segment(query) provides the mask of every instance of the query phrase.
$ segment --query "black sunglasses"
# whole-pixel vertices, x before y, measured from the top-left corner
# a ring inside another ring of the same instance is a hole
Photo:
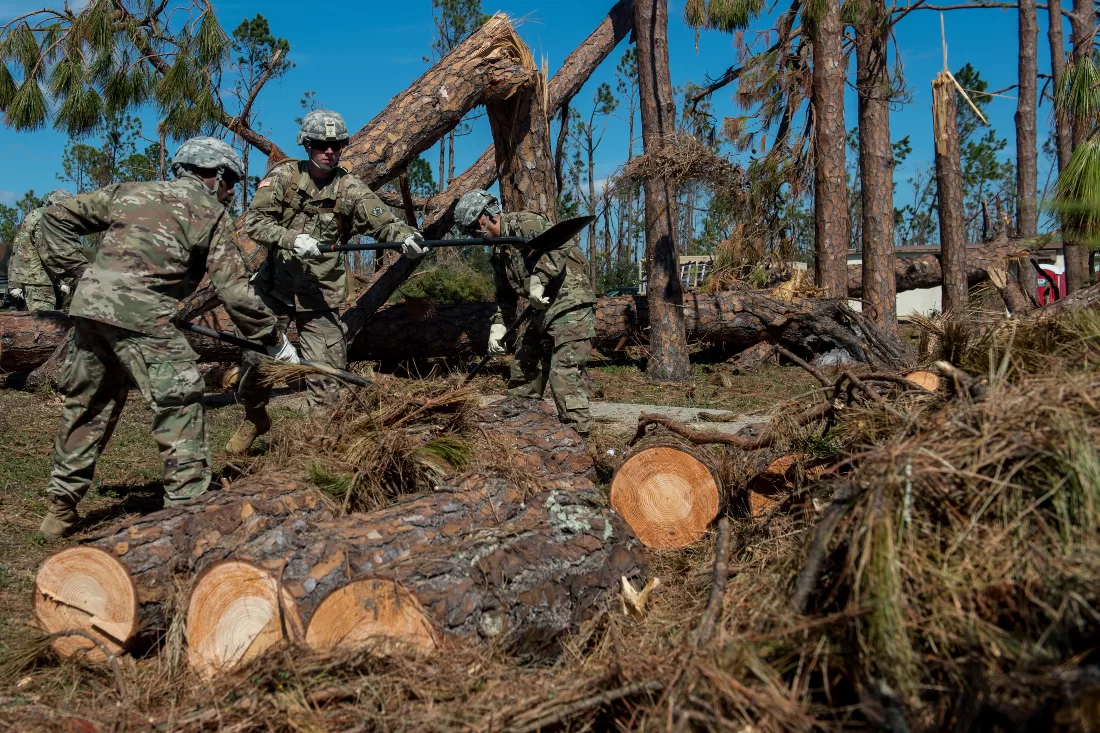
[[[339,152],[346,147],[347,141],[328,141],[308,140],[309,146],[314,151],[324,152],[330,149],[334,152]]]

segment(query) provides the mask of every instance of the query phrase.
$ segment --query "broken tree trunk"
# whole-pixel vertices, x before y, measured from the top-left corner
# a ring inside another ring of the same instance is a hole
[[[564,104],[575,95],[599,65],[629,32],[633,26],[633,0],[619,0],[585,41],[566,57],[561,67],[549,82],[545,113],[550,117],[556,114]],[[426,201],[422,230],[427,238],[441,238],[453,227],[453,208],[462,195],[474,188],[489,188],[497,176],[495,147],[489,147],[472,166],[453,180],[445,190]],[[369,289],[345,315],[344,323],[348,326],[349,341],[353,340],[359,328],[381,307],[415,270],[415,265],[403,257],[379,274]]]
[[[598,609],[622,576],[639,576],[642,561],[633,537],[594,501],[599,496],[592,483],[571,476],[548,480],[534,497],[509,480],[473,476],[456,486],[372,512],[316,525],[290,552],[267,539],[242,550],[234,559],[213,566],[195,582],[189,605],[187,635],[191,663],[205,676],[231,669],[284,639],[324,650],[368,647],[433,652],[452,638],[504,640],[519,652],[538,652]],[[230,623],[234,610],[245,606],[268,624]]]
[[[758,291],[728,291],[716,293],[689,293],[684,297],[683,316],[689,338],[696,341],[746,347],[764,341],[776,341],[798,353],[817,354],[841,347],[857,360],[888,369],[905,367],[908,356],[902,347],[859,314],[851,311],[841,300],[795,299],[787,304]],[[485,352],[494,304],[435,305],[428,317],[421,309],[401,304],[389,306],[364,325],[361,338],[353,342],[348,355],[352,361],[378,359],[386,361],[415,358],[463,356]],[[0,367],[8,370],[31,369],[43,361],[60,341],[67,323],[63,316],[51,314],[0,313]],[[596,310],[596,346],[613,350],[620,341],[645,342],[650,328],[646,298],[626,297],[598,299]],[[203,361],[233,361],[240,355],[234,348],[199,337],[190,341]],[[211,326],[223,330],[232,327],[224,313],[208,314]]]
[[[723,494],[717,468],[718,458],[706,447],[693,445],[674,435],[664,433],[646,437],[635,446],[615,473],[610,486],[610,503],[646,547],[676,549],[690,545],[704,535],[711,522],[716,518],[723,503]]]
[[[35,579],[34,608],[42,627],[50,633],[71,629],[82,630],[101,640],[114,654],[157,641],[167,630],[176,601],[176,577],[182,577],[184,583],[208,564],[229,557],[251,539],[279,525],[290,535],[303,528],[305,523],[333,517],[320,491],[279,473],[245,480],[225,490],[211,491],[191,504],[165,509],[116,526],[55,553],[42,562]],[[83,651],[92,660],[103,660],[102,651],[85,637],[72,636],[56,639],[54,649],[63,657]]]
[[[507,16],[498,13],[430,68],[406,90],[396,97],[367,125],[355,134],[341,157],[341,164],[372,186],[383,183],[399,174],[413,160],[460,123],[465,115],[481,103],[508,98],[531,84],[537,72],[526,47],[516,34]]]
[[[1002,269],[1007,261],[1027,256],[1028,251],[1023,241],[1001,240],[989,243],[981,249],[968,249],[965,262],[967,284],[971,287],[987,279],[990,269]],[[895,282],[897,292],[919,289],[940,287],[943,281],[941,264],[938,256],[929,254],[910,258],[896,257],[894,262]],[[848,294],[850,298],[862,298],[861,265],[848,265]]]
[[[933,116],[935,159],[943,283],[942,290],[942,312],[947,313],[962,313],[967,303],[966,243],[963,204],[963,183],[958,131],[956,121],[956,93],[954,81],[948,72],[941,72],[933,82]]]

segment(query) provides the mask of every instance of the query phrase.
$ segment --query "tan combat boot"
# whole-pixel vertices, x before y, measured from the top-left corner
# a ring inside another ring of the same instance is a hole
[[[48,501],[48,512],[41,525],[39,532],[49,538],[56,538],[70,535],[78,529],[82,520],[76,509],[76,503],[69,498],[50,495]]]
[[[245,419],[227,443],[225,449],[227,453],[239,455],[248,451],[256,438],[268,432],[271,426],[266,409],[262,408],[245,408]]]

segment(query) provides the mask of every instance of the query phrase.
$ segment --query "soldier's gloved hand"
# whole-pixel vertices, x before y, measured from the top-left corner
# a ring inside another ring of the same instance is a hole
[[[66,283],[60,283],[59,288],[63,296],[68,296],[71,292],[71,287]]]
[[[285,333],[280,333],[280,338],[276,345],[267,347],[267,354],[279,363],[296,365],[301,363],[296,351],[288,339]]]
[[[23,298],[23,290],[18,287],[9,289],[8,294],[13,298],[18,299]]]
[[[428,253],[429,248],[424,245],[424,238],[420,232],[412,232],[403,242],[401,249],[403,255],[409,259],[416,260],[422,257]]]
[[[505,352],[505,348],[502,342],[507,330],[503,324],[493,324],[490,329],[490,334],[488,344],[488,353],[493,354],[500,354]]]
[[[541,281],[536,275],[531,275],[528,286],[528,300],[531,306],[538,310],[543,310],[549,307],[550,303],[549,299],[544,296],[544,286]]]
[[[319,249],[320,242],[312,236],[305,234],[298,234],[294,241],[293,248],[296,255],[300,257],[318,257],[321,253]]]

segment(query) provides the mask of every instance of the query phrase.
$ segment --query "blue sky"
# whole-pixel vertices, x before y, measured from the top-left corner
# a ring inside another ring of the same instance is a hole
[[[313,89],[319,102],[344,114],[352,130],[361,127],[424,71],[433,29],[430,0],[409,0],[399,3],[358,2],[328,3],[311,8],[299,2],[268,0],[264,2],[214,2],[223,26],[229,31],[245,18],[262,12],[271,22],[273,34],[290,39],[294,70],[265,88],[256,107],[265,132],[286,150],[293,151],[300,96]],[[904,19],[895,30],[911,101],[892,113],[892,139],[909,136],[914,152],[896,174],[898,207],[907,202],[906,180],[918,166],[932,164],[930,83],[941,67],[940,14],[917,10]],[[950,66],[953,70],[970,61],[995,90],[1016,83],[1017,30],[1015,10],[981,9],[945,13]],[[587,36],[609,9],[613,0],[516,0],[505,2],[483,1],[486,12],[499,10],[522,20],[518,30],[538,59],[547,57],[552,74],[567,54]],[[0,126],[0,203],[11,203],[27,189],[43,192],[56,187],[66,137],[50,130],[21,134]],[[672,0],[670,7],[670,50],[674,86],[718,75],[736,59],[733,36],[715,32],[702,32],[696,54],[694,33],[682,20],[683,0]],[[626,158],[626,122],[613,120],[597,157],[597,177],[608,176]],[[990,121],[1001,136],[1009,140],[1005,157],[1014,157],[1013,122],[1016,100],[997,98],[989,105]],[[479,120],[471,134],[458,140],[457,172],[473,161],[491,141],[485,120]],[[573,104],[586,113],[595,89],[602,80],[614,84],[614,68],[626,44],[621,45],[589,81]],[[0,23],[43,4],[28,0],[0,0]],[[741,114],[732,101],[732,87],[713,95],[716,117]],[[1041,72],[1049,73],[1049,51],[1046,41],[1046,11],[1040,11],[1039,63]],[[1049,132],[1049,108],[1043,107],[1039,115],[1040,145]],[[849,89],[846,126],[855,126],[855,94]],[[1045,179],[1048,164],[1040,157],[1040,187]],[[425,155],[435,168],[438,154],[430,149]],[[772,25],[766,18],[753,25],[762,30]],[[253,168],[263,168],[263,155]]]

